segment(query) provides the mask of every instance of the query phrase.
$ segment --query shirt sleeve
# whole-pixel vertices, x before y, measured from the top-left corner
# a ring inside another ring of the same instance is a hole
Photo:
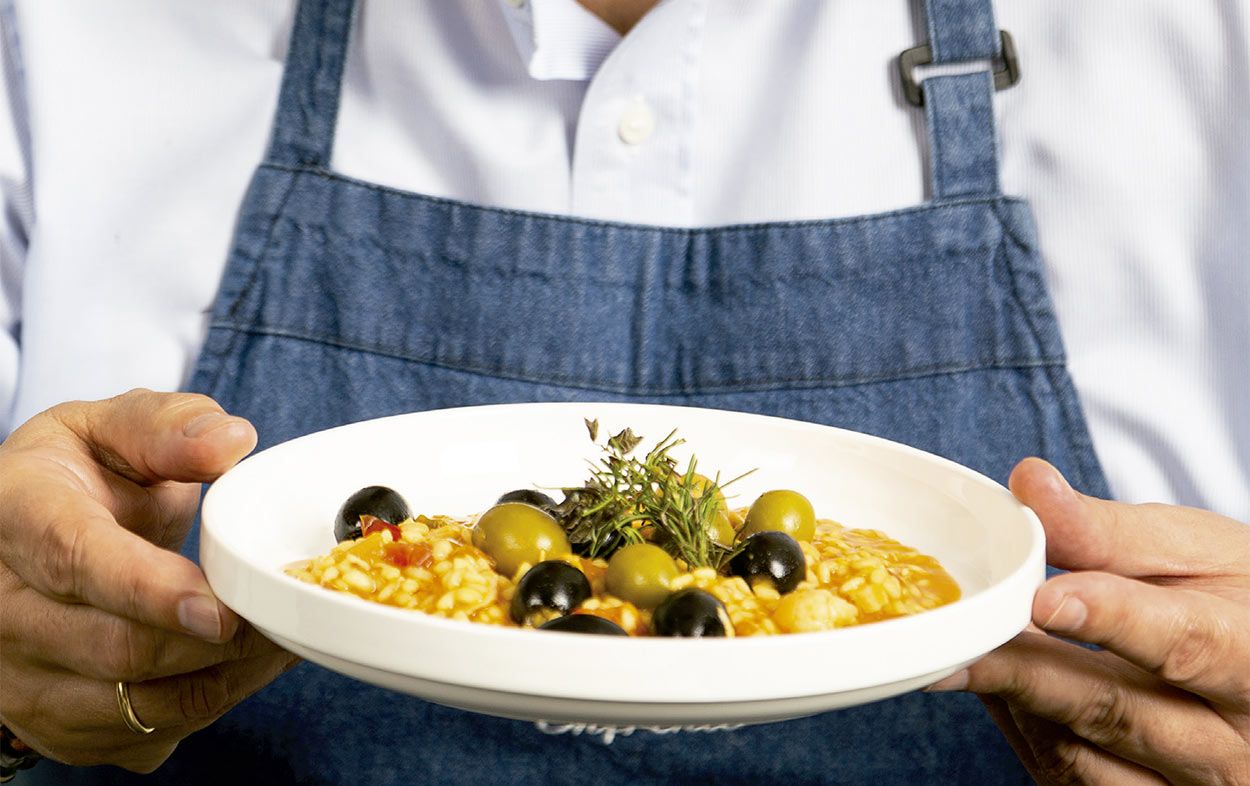
[[[0,83],[0,439],[6,437],[13,426],[12,419],[20,362],[21,296],[29,233],[33,220],[33,204],[30,177],[29,137],[23,73],[15,15],[12,0],[0,0],[0,67],[4,71]]]

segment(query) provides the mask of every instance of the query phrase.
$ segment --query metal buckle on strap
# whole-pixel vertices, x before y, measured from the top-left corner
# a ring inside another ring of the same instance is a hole
[[[924,105],[922,81],[916,81],[915,72],[918,67],[933,64],[933,59],[931,45],[925,44],[903,51],[898,57],[897,63],[904,96],[909,103],[918,107]],[[995,90],[1002,90],[1014,85],[1020,81],[1020,68],[1014,42],[1010,34],[1005,30],[1000,30],[1001,51],[999,57],[995,59],[993,72]]]

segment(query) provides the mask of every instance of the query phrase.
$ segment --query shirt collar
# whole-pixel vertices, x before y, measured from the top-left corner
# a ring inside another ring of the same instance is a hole
[[[621,40],[621,36],[604,21],[574,0],[497,0],[520,56],[532,78],[539,80],[563,80],[586,81],[592,78],[606,58]]]

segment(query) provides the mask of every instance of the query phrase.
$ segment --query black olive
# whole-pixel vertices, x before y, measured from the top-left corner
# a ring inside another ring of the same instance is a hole
[[[741,549],[730,561],[729,569],[731,574],[745,578],[749,585],[760,579],[771,583],[779,593],[785,594],[795,589],[806,577],[806,559],[797,541],[791,536],[779,531],[762,531],[749,536],[743,543]]]
[[[361,489],[350,496],[340,509],[335,519],[334,532],[337,541],[358,539],[362,535],[360,519],[361,515],[371,515],[388,523],[397,525],[412,516],[405,500],[395,490],[382,486],[369,486]]]
[[[538,629],[574,633],[617,635],[629,636],[624,629],[614,623],[601,617],[588,614],[575,614],[557,618],[541,625]]]
[[[501,504],[507,502],[521,502],[538,508],[559,520],[557,513],[557,504],[553,498],[542,492],[531,489],[518,489],[505,493],[499,497],[495,504]]]
[[[656,608],[653,617],[653,629],[658,636],[686,637],[726,637],[732,626],[727,610],[721,601],[703,589],[689,588],[674,593]]]
[[[564,616],[592,595],[592,589],[586,576],[574,566],[559,560],[546,560],[535,565],[527,571],[518,583],[511,601],[510,614],[515,622],[522,624],[535,612],[545,609],[552,609]]]

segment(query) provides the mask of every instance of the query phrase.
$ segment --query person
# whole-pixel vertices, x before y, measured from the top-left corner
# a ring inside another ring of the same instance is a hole
[[[3,376],[12,432],[0,448],[0,723],[48,759],[20,776],[33,782],[111,783],[154,769],[154,781],[397,782],[1027,782],[1238,782],[1249,777],[1250,535],[1250,429],[1241,400],[1250,345],[1243,246],[1250,98],[1244,18],[1233,0],[1179,15],[1163,2],[1000,4],[1001,24],[1016,33],[1026,78],[996,95],[982,61],[1004,59],[988,1],[930,0],[920,36],[903,8],[847,3],[471,3],[318,2],[135,4],[130,8],[39,2],[3,6],[13,124],[4,143]],[[538,399],[651,400],[763,412],[859,428],[946,455],[1006,482],[1043,519],[1058,575],[1037,594],[1033,630],[930,691],[843,712],[718,734],[546,736],[532,726],[441,708],[299,665],[216,602],[194,564],[197,491],[253,448],[347,420],[455,404]],[[891,82],[896,55],[927,39],[940,69],[921,83],[923,109],[912,108]],[[994,107],[1002,113],[1001,179],[1036,202],[1045,267],[1028,207],[1001,190]],[[1069,377],[1058,325],[1073,353]]]

